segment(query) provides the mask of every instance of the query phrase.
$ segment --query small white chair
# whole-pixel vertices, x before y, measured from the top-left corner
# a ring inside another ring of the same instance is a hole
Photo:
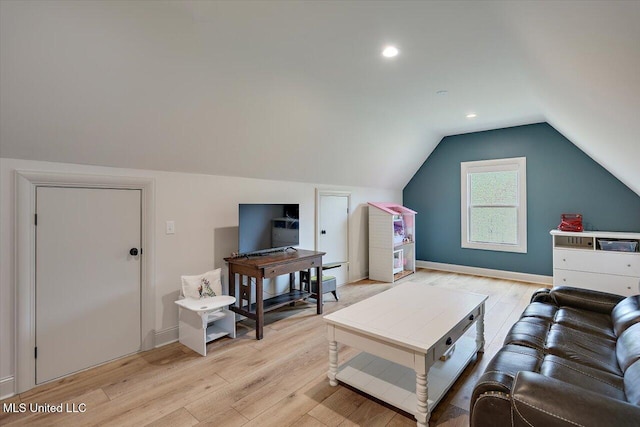
[[[235,303],[235,297],[222,294],[220,269],[196,276],[181,276],[182,284],[181,299],[174,302],[179,306],[179,342],[206,357],[206,344],[214,340],[228,335],[232,338],[236,338],[235,313],[229,310],[228,306]],[[199,282],[206,280],[216,296],[197,297],[200,289]]]

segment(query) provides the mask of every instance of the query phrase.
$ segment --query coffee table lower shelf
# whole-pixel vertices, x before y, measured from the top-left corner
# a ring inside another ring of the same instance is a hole
[[[337,380],[402,410],[410,414],[416,415],[417,402],[416,395],[416,375],[414,370],[368,353],[362,352],[338,368]],[[438,360],[430,368],[428,374],[428,404],[430,412],[436,406],[465,368],[476,353],[478,349],[475,339],[465,335],[456,342],[454,351],[449,359],[445,361]]]

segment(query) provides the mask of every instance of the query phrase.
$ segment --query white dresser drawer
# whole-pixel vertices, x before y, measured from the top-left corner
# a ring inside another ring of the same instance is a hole
[[[628,296],[640,294],[640,277],[624,276],[596,273],[569,270],[554,268],[553,278],[554,286],[564,285],[611,293],[619,295]]]
[[[579,271],[618,275],[640,277],[640,253],[611,252],[596,250],[577,250],[555,249],[553,252],[553,262],[554,268],[561,269]]]

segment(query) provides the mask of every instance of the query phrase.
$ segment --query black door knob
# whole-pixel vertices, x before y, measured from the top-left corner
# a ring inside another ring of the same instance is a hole
[[[129,252],[131,256],[137,256],[138,254],[139,253],[137,248],[131,248]]]

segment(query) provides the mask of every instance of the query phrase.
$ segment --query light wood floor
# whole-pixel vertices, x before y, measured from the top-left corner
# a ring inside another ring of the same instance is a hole
[[[238,338],[217,340],[208,346],[208,357],[202,357],[178,343],[124,358],[31,390],[1,402],[12,403],[86,404],[86,412],[56,414],[0,413],[0,425],[21,425],[210,426],[415,426],[415,420],[342,386],[330,387],[326,375],[328,364],[328,345],[322,317],[315,315],[314,304],[303,304],[267,314],[263,340],[256,342],[252,320],[238,323]],[[485,324],[486,353],[476,358],[431,415],[430,426],[468,426],[468,407],[473,385],[490,359],[500,347],[507,331],[518,318],[539,285],[425,270],[420,270],[393,285],[365,280],[339,288],[340,302],[335,302],[330,294],[325,296],[324,313],[331,312],[408,281],[420,282],[425,285],[467,290],[488,295]],[[339,352],[341,362],[357,354],[355,350],[341,345]]]

